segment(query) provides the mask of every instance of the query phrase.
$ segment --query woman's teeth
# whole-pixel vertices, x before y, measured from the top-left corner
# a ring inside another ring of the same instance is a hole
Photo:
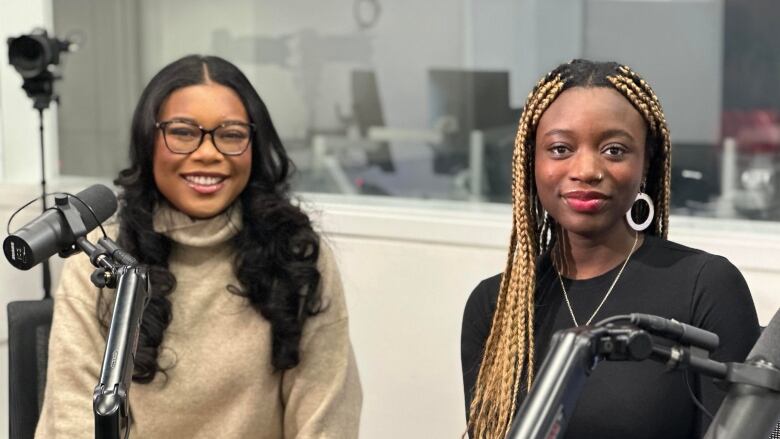
[[[215,185],[223,181],[225,177],[201,176],[191,175],[189,176],[185,176],[185,180],[196,185],[207,186]]]

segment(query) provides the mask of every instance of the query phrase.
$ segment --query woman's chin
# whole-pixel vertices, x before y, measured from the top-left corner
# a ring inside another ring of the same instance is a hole
[[[558,223],[563,229],[570,233],[590,238],[596,238],[614,233],[620,228],[621,231],[625,226],[624,222],[612,220],[601,215],[588,216],[575,218],[568,218]],[[623,227],[619,227],[622,223]]]
[[[181,203],[175,206],[177,209],[191,218],[199,220],[207,219],[215,217],[223,213],[230,205],[230,203],[219,202],[215,203],[204,203]]]

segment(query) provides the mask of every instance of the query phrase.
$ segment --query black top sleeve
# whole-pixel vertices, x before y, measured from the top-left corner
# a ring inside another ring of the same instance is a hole
[[[477,379],[486,341],[489,334],[496,303],[497,292],[500,286],[501,275],[497,275],[480,282],[471,294],[467,302],[464,312],[461,335],[461,358],[465,398],[465,407],[467,420],[470,403],[473,397],[473,391]]]
[[[743,277],[737,268],[724,257],[708,255],[708,259],[701,268],[692,297],[691,312],[693,325],[715,333],[720,337],[719,346],[710,357],[719,362],[743,362],[759,335],[759,326],[751,294]],[[717,387],[711,379],[701,378],[699,383],[702,402],[713,416],[727,393]],[[706,432],[710,420],[700,415],[696,433],[700,436]]]

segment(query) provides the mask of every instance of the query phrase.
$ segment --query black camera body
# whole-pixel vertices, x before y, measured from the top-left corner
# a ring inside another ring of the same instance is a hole
[[[72,50],[72,43],[68,41],[49,36],[46,30],[38,29],[29,34],[7,39],[8,48],[9,64],[13,66],[22,77],[24,82],[22,87],[30,98],[34,100],[34,108],[39,109],[48,108],[51,101],[58,99],[54,93],[53,81],[60,78],[52,66],[57,66],[60,61],[60,53]]]

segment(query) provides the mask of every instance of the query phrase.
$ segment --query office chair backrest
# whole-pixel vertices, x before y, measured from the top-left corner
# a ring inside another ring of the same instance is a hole
[[[9,343],[9,415],[10,439],[32,438],[39,417],[45,389],[49,334],[52,317],[52,299],[36,301],[19,301],[9,303],[7,308]]]

